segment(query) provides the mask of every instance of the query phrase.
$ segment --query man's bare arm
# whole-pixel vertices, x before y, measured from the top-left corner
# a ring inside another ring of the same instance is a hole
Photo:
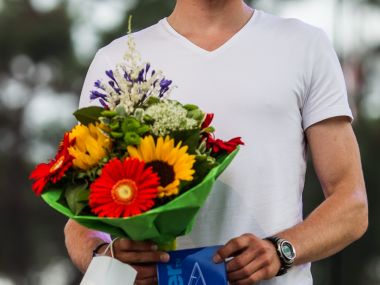
[[[280,234],[284,238],[289,240],[296,245],[298,255],[296,259],[297,264],[318,260],[333,255],[363,235],[368,227],[368,211],[366,191],[362,171],[359,150],[351,125],[346,118],[341,117],[320,122],[307,129],[306,134],[309,143],[315,170],[321,184],[326,200],[307,217],[304,222]]]
[[[315,124],[307,129],[306,133],[313,159],[314,166],[326,198],[324,202],[318,207],[301,223],[277,235],[288,240],[295,246],[297,252],[296,265],[325,258],[334,254],[362,236],[366,231],[368,224],[368,211],[366,191],[361,166],[359,150],[351,125],[345,117],[336,117]],[[227,267],[231,283],[240,285],[249,284],[274,277],[280,268],[280,263],[275,249],[271,243],[256,237],[253,233],[248,233],[230,241],[223,247],[219,251],[215,258],[216,262],[238,254],[235,258],[228,262]]]
[[[137,242],[126,239],[118,239],[113,245],[115,257],[121,261],[130,265],[136,269],[138,273],[136,281],[136,285],[152,285],[157,283],[156,262],[168,262],[170,257],[167,253],[158,251],[158,246],[150,242]],[[73,220],[69,220],[65,227],[65,236],[66,246],[71,259],[81,272],[85,272],[92,259],[93,250],[99,245],[105,242],[111,242],[111,239],[109,235],[104,233],[92,230],[82,226]],[[105,245],[99,250],[99,254],[106,249]],[[108,251],[106,255],[111,255]]]
[[[64,230],[65,236],[65,243],[70,257],[77,268],[83,273],[85,272],[92,258],[92,253],[95,248],[99,245],[105,242],[111,243],[111,239],[109,235],[104,233],[88,229],[83,226],[72,220],[69,220],[66,225]]]

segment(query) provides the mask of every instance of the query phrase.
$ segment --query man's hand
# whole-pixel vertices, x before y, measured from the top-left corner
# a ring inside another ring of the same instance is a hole
[[[150,242],[137,242],[126,239],[119,239],[114,242],[113,246],[114,252],[114,257],[123,262],[132,266],[138,272],[136,281],[135,285],[152,285],[157,284],[157,280],[156,263],[161,262],[168,262],[170,257],[167,253],[158,251],[158,246]],[[109,250],[106,255],[111,255]]]
[[[113,243],[114,254],[115,258],[134,267],[138,272],[136,284],[139,285],[143,285],[147,284],[152,285],[157,284],[156,275],[156,262],[169,262],[169,255],[164,252],[159,252],[155,244],[148,242],[134,242],[127,239],[118,239]],[[81,225],[73,220],[69,220],[65,227],[65,240],[68,252],[74,264],[84,273],[91,261],[92,257],[92,251],[100,244],[106,242],[111,243],[111,237],[107,234],[89,229]],[[103,245],[98,251],[98,253],[103,254],[107,246]],[[105,254],[111,255],[110,250]]]
[[[219,249],[217,253],[214,257],[214,262],[218,263],[223,261],[228,258],[232,257],[234,258],[227,262],[227,268],[228,278],[231,284],[242,285],[251,285],[256,282],[273,278],[278,272],[281,266],[280,260],[272,243],[268,241],[260,239],[252,234],[245,234],[241,236],[230,240],[226,245]]]

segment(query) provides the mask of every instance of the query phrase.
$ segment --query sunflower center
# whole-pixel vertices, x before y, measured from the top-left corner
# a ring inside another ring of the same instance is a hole
[[[58,160],[56,160],[56,161],[51,167],[49,171],[50,173],[54,173],[55,172],[60,168],[61,168],[64,162],[65,157],[64,156],[60,156]]]
[[[150,162],[146,164],[148,167],[151,166],[154,172],[157,173],[160,178],[160,186],[165,187],[171,183],[175,180],[175,175],[173,167],[167,163],[163,161],[157,160]]]
[[[113,200],[126,205],[130,204],[134,199],[137,193],[137,187],[134,181],[133,181],[129,179],[122,179],[115,184],[112,189],[111,192]]]

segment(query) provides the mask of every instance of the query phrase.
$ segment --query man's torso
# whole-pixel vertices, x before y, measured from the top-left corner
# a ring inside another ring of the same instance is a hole
[[[194,247],[227,243],[229,239],[249,232],[261,237],[269,236],[294,225],[302,221],[302,195],[306,166],[306,155],[302,113],[308,87],[308,53],[316,28],[293,19],[285,19],[271,15],[256,9],[253,17],[238,33],[215,51],[209,52],[199,48],[177,33],[164,19],[155,25],[134,34],[137,47],[144,61],[149,61],[154,69],[162,70],[168,79],[171,79],[177,87],[173,92],[171,97],[184,103],[198,104],[205,112],[215,113],[215,118],[213,124],[216,128],[216,136],[225,139],[241,136],[245,144],[232,164],[219,179],[204,207],[197,218],[193,231],[187,236],[179,239],[180,247]],[[313,284],[308,264],[293,269],[283,277],[259,283],[269,285],[304,285]],[[126,37],[116,40],[98,52],[108,66],[103,69],[111,68],[121,60],[126,48]],[[89,104],[83,97],[87,95],[82,93],[81,106]]]

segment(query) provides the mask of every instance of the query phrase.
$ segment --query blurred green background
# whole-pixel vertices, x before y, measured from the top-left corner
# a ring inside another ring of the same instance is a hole
[[[163,0],[0,0],[0,205],[0,285],[25,284],[79,284],[80,274],[71,264],[67,256],[64,245],[63,228],[66,220],[48,207],[31,192],[28,174],[36,163],[51,158],[63,133],[75,124],[72,113],[77,107],[80,92],[88,66],[98,48],[125,34],[127,27],[127,15],[134,14],[134,30],[138,30],[153,24],[170,13],[175,1]],[[351,107],[355,115],[354,126],[360,145],[370,207],[370,227],[365,237],[341,253],[329,259],[313,264],[312,269],[316,285],[369,285],[380,284],[380,224],[374,221],[379,214],[380,196],[380,169],[378,164],[380,153],[380,0],[262,0],[249,2],[256,8],[285,17],[295,17],[324,29],[330,37],[340,58],[346,79]],[[311,165],[308,170],[304,196],[305,216],[323,200],[322,192]]]

